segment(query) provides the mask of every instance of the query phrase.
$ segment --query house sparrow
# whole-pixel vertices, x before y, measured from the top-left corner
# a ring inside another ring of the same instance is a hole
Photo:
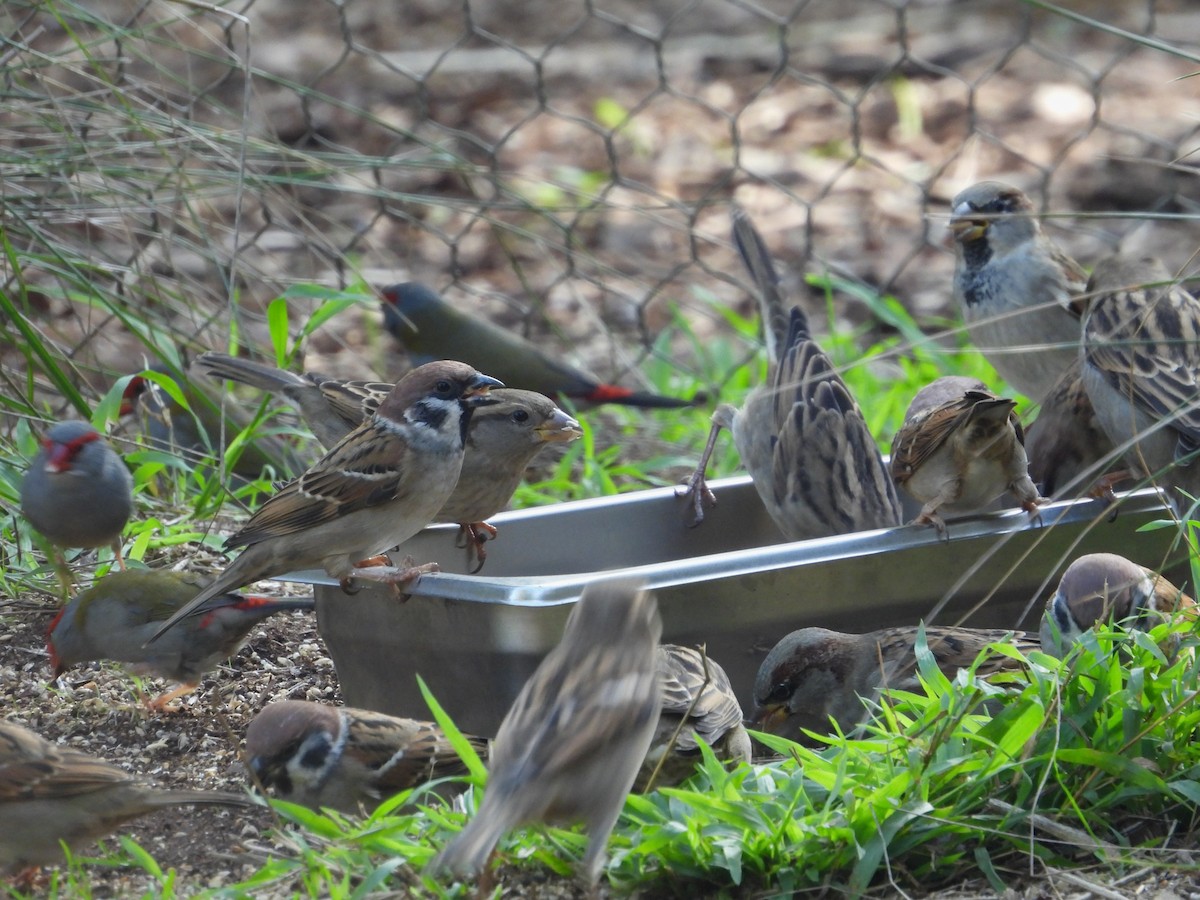
[[[169,702],[196,689],[203,675],[237,652],[253,627],[271,615],[284,610],[314,608],[314,599],[254,597],[225,593],[212,597],[160,640],[147,646],[146,642],[154,631],[203,587],[203,583],[183,575],[162,570],[130,571],[110,574],[73,598],[52,621],[47,631],[47,649],[55,680],[72,665],[100,659],[133,664],[132,669],[183,683],[181,687],[152,700],[148,705],[155,710],[170,710]]]
[[[246,759],[264,787],[271,788],[281,798],[316,810],[326,807],[352,814],[364,808],[369,812],[392,795],[436,779],[466,774],[468,770],[436,724],[364,710],[288,699],[267,705],[252,721],[246,733]],[[487,739],[470,736],[466,738],[483,760],[488,757]]]
[[[1042,400],[1037,418],[1026,430],[1025,452],[1029,460],[1029,474],[1047,497],[1070,498],[1090,493],[1097,478],[1104,475],[1114,454],[1114,445],[1101,425],[1083,383],[1081,361],[1077,358]]]
[[[12,722],[0,722],[0,871],[17,871],[26,867],[55,863],[62,859],[61,840],[74,850],[109,834],[125,822],[158,809],[184,804],[250,805],[247,799],[239,795],[207,791],[158,789],[144,783],[113,764],[71,748],[51,744],[33,732]]]
[[[1006,381],[1031,399],[1041,400],[1079,354],[1080,322],[1069,305],[1084,289],[1086,274],[1043,233],[1030,201],[1019,189],[997,182],[981,182],[966,189],[954,197],[949,228],[955,240],[956,261],[953,290],[972,340]]]
[[[739,453],[768,512],[787,538],[799,540],[900,525],[902,514],[895,487],[858,406],[830,360],[811,337],[804,313],[795,306],[785,314],[778,277],[764,243],[744,211],[733,209],[734,239],[759,292],[771,366],[770,384],[753,390],[741,409],[722,404],[713,415],[713,426],[702,460],[680,495],[692,498],[694,525],[703,520],[705,506],[716,502],[703,477],[720,428],[730,429]]]
[[[1090,300],[1084,323],[1082,381],[1103,428],[1115,445],[1126,448],[1124,460],[1133,473],[1163,486],[1172,505],[1181,515],[1200,494],[1200,463],[1194,458],[1200,447],[1200,302],[1173,281],[1170,274],[1157,259],[1113,256],[1097,264],[1088,285]]]
[[[433,521],[458,523],[468,536],[467,547],[477,555],[480,568],[487,556],[482,543],[497,533],[485,520],[506,507],[534,456],[548,443],[569,442],[583,436],[581,426],[545,395],[530,391],[502,388],[489,392],[490,405],[477,409],[470,420],[461,472],[453,493]],[[314,373],[299,375],[223,354],[207,353],[196,359],[196,366],[213,375],[280,393],[295,403],[319,440],[329,448],[376,409],[393,384],[339,381]]]
[[[105,545],[111,546],[121,569],[125,568],[121,547],[121,534],[133,511],[132,478],[122,459],[89,423],[76,419],[53,424],[46,433],[21,485],[21,512],[34,528],[58,547],[94,548]]]
[[[466,314],[449,305],[427,286],[416,282],[406,282],[381,289],[384,326],[404,347],[415,364],[448,357],[458,358],[484,371],[492,372],[509,386],[534,391],[553,397],[564,395],[576,403],[594,405],[608,403],[647,408],[680,408],[695,405],[696,401],[634,391],[628,388],[602,383],[541,350],[529,341],[476,315]]]
[[[1142,630],[1148,630],[1163,621],[1164,614],[1186,611],[1195,616],[1195,601],[1162,576],[1119,555],[1108,553],[1093,553],[1077,558],[1065,571],[1054,594],[1047,602],[1040,630],[1041,647],[1047,653],[1061,658],[1082,633],[1100,622],[1124,622]]]
[[[121,417],[136,413],[148,446],[177,456],[194,466],[207,463],[224,463],[232,440],[252,424],[249,415],[233,404],[223,403],[184,377],[176,375],[160,364],[156,364],[131,378],[123,392],[120,413]],[[229,471],[243,482],[260,479],[266,471],[288,479],[305,468],[298,454],[276,435],[256,433],[252,440],[240,444],[235,456],[229,456]],[[160,385],[146,376],[147,371],[171,377],[187,402],[186,409]]]
[[[378,410],[302,475],[269,498],[240,530],[225,542],[226,548],[247,548],[215,581],[161,625],[149,640],[155,641],[211,597],[260,579],[318,565],[349,589],[351,578],[360,577],[397,585],[433,568],[380,565],[376,556],[410,538],[433,520],[452,492],[461,468],[465,438],[473,408],[487,403],[487,390],[501,383],[460,362],[442,360],[410,371],[380,403]]]
[[[603,866],[607,841],[648,749],[659,717],[661,695],[656,668],[656,647],[662,630],[655,598],[630,580],[589,584],[568,620],[562,639],[529,678],[502,722],[492,746],[487,789],[475,816],[431,863],[431,869],[469,875],[481,872],[499,839],[510,829],[531,821],[566,823],[583,820],[590,836],[581,871],[594,886]]]
[[[1022,509],[1036,514],[1039,502],[1044,502],[1029,475],[1022,427],[1014,411],[1015,401],[996,397],[979,380],[958,376],[941,377],[917,393],[893,442],[890,468],[896,484],[925,505],[913,523],[934,525],[941,534],[947,530],[941,513],[964,514],[979,510],[1007,491],[1017,499]]]
[[[788,634],[771,650],[757,673],[754,690],[755,709],[750,718],[761,730],[803,742],[802,729],[822,734],[831,732],[831,717],[844,734],[854,728],[868,713],[862,698],[873,700],[882,688],[920,691],[914,650],[918,627],[894,627],[861,634],[847,634],[819,628],[804,628]],[[926,644],[943,673],[952,678],[959,668],[968,668],[990,643],[1012,643],[1025,653],[1038,648],[1036,638],[1027,632],[957,627],[926,626]],[[983,675],[1020,668],[1013,659],[997,654],[985,660],[978,670]]]
[[[663,644],[656,650],[657,668],[662,696],[662,709],[651,744],[634,786],[636,792],[645,792],[651,788],[677,785],[692,775],[701,758],[699,739],[710,745],[718,758],[734,764],[751,760],[751,741],[743,725],[744,715],[725,672],[717,662],[692,648],[673,644]]]

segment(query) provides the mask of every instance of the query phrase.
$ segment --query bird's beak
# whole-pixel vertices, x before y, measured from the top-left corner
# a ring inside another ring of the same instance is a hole
[[[476,407],[489,405],[498,402],[488,396],[488,392],[495,387],[505,387],[502,381],[477,372],[475,377],[468,385],[463,395],[463,399],[469,407]]]
[[[779,733],[781,727],[788,717],[788,711],[785,704],[773,704],[763,707],[756,707],[750,718],[750,725],[760,731],[771,733]]]
[[[561,410],[556,410],[550,418],[534,430],[540,442],[569,442],[582,437],[583,433],[582,429],[578,422]]]
[[[955,218],[950,222],[949,229],[955,240],[961,243],[975,241],[984,237],[988,228],[988,219]]]

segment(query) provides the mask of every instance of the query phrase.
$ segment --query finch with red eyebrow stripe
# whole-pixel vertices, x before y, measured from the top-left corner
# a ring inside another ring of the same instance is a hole
[[[203,675],[236,653],[255,626],[273,614],[286,610],[314,608],[312,597],[276,598],[225,593],[212,597],[156,643],[145,645],[157,628],[201,590],[203,583],[174,572],[132,570],[107,576],[73,598],[51,623],[47,636],[47,650],[56,679],[70,667],[87,661],[110,660],[131,664],[130,669],[180,682],[182,686],[147,702],[151,710],[171,710],[170,701],[196,689]]]

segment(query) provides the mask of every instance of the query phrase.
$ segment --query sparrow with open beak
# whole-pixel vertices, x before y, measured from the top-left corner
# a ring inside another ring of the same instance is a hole
[[[473,408],[488,403],[487,390],[501,383],[458,361],[442,361],[421,366],[404,376],[380,404],[378,410],[301,476],[270,497],[240,530],[226,541],[226,548],[247,548],[213,583],[161,625],[150,640],[155,641],[210,598],[256,580],[318,565],[349,589],[353,577],[400,584],[436,568],[430,564],[415,567],[380,565],[377,556],[405,541],[431,522],[452,493],[461,469],[467,430]]]
[[[975,184],[959,193],[952,202],[950,229],[955,241],[956,261],[953,290],[973,342],[1007,382],[1029,398],[1040,401],[1079,354],[1080,321],[1071,304],[1084,290],[1086,273],[1044,234],[1026,194],[1008,185],[992,181]]]
[[[489,393],[490,404],[475,410],[469,425],[462,468],[454,491],[433,521],[458,523],[467,537],[467,548],[478,557],[480,569],[486,558],[483,542],[496,536],[496,529],[485,521],[506,507],[533,458],[549,444],[573,441],[583,435],[579,424],[542,393],[500,387]],[[296,374],[224,354],[207,353],[197,358],[195,365],[209,374],[279,393],[295,404],[319,440],[329,449],[374,411],[394,385],[384,383],[341,381],[314,373]]]

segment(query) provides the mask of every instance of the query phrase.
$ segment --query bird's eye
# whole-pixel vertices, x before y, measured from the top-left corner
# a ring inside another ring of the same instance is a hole
[[[769,703],[781,703],[786,701],[790,698],[792,691],[790,684],[786,682],[781,682],[774,685],[767,696],[766,701]]]
[[[515,410],[511,417],[514,422],[523,423],[529,420],[530,416],[529,412],[525,410]]]
[[[435,386],[435,391],[441,395],[447,395],[451,393],[453,388],[453,385],[451,381],[447,379],[440,379]]]

